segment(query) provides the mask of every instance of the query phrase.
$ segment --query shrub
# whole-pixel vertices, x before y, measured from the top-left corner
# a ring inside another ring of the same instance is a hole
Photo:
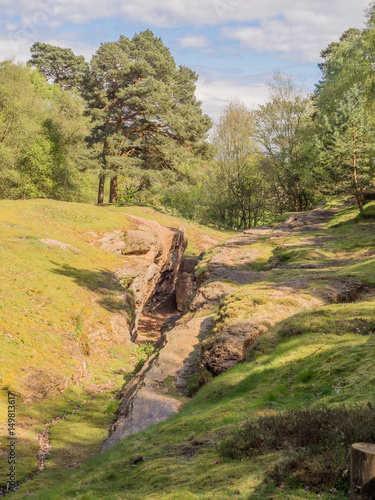
[[[318,410],[289,411],[281,414],[262,417],[255,421],[246,423],[226,436],[218,445],[220,453],[224,456],[239,459],[248,458],[272,451],[283,451],[283,459],[267,474],[279,484],[283,483],[290,486],[306,485],[317,490],[335,487],[346,492],[349,490],[350,447],[354,442],[375,442],[375,410],[369,402],[367,407],[361,406],[329,408]]]

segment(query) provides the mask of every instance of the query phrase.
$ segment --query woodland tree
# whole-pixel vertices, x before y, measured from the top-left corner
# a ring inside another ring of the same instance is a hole
[[[48,84],[39,72],[10,61],[6,61],[0,64],[0,198],[24,198],[47,197],[68,199],[71,192],[77,189],[76,180],[77,176],[76,157],[82,145],[83,138],[88,131],[88,124],[83,115],[84,107],[82,100],[62,91],[58,86]]]
[[[195,96],[195,90],[197,75],[191,70],[184,66],[177,67],[171,54],[160,38],[156,38],[151,31],[147,30],[134,36],[131,40],[123,36],[118,41],[102,44],[91,61],[91,73],[89,103],[97,125],[92,136],[92,146],[97,148],[101,164],[98,199],[100,205],[103,201],[105,176],[111,177],[110,202],[117,202],[117,175],[122,172],[130,172],[134,166],[142,170],[163,169],[177,170],[174,164],[174,157],[180,148],[193,155],[205,149],[204,140],[211,125],[210,117],[202,114],[200,103]]]
[[[241,220],[236,225],[245,229],[257,224],[264,209],[264,181],[259,168],[259,149],[253,139],[254,121],[254,116],[241,101],[232,99],[224,109],[214,129],[213,143],[216,148],[217,175],[220,186],[218,194],[222,202],[223,210],[227,209],[232,225],[238,212]]]
[[[63,90],[70,90],[75,88],[83,92],[83,82],[88,72],[88,65],[83,56],[76,56],[70,48],[63,48],[43,43],[35,42],[30,49],[31,53],[31,58],[28,62],[34,67],[39,69],[40,73],[44,75],[47,81],[58,84]]]
[[[350,193],[355,196],[359,209],[363,211],[364,189],[369,186],[374,176],[375,135],[373,130],[368,123],[364,94],[355,86],[345,94],[343,99],[339,104],[336,111],[330,119],[325,115],[324,126],[318,145],[320,150],[320,161],[324,165],[329,180],[335,187],[336,192]]]
[[[275,74],[270,86],[270,101],[258,108],[255,113],[255,127],[254,136],[260,146],[263,153],[269,160],[269,164],[272,168],[270,179],[273,189],[273,194],[280,213],[290,210],[303,210],[307,208],[309,200],[305,179],[308,174],[308,162],[306,158],[304,138],[308,135],[307,130],[311,122],[311,108],[309,98],[304,96],[290,79],[279,74]]]

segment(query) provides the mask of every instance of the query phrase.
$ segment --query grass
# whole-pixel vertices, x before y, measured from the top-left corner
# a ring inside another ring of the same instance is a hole
[[[36,498],[127,498],[132,499],[151,498],[158,499],[181,498],[229,498],[235,495],[239,498],[277,498],[316,498],[315,492],[305,490],[306,483],[289,485],[287,491],[271,479],[267,471],[277,470],[285,458],[284,450],[270,449],[255,458],[229,458],[223,455],[221,447],[229,434],[242,426],[245,421],[255,421],[262,417],[271,416],[275,418],[286,411],[317,410],[327,407],[336,407],[344,403],[374,403],[371,379],[363,375],[373,373],[374,367],[373,353],[375,336],[343,330],[340,334],[328,332],[310,331],[288,338],[281,335],[276,325],[249,351],[249,361],[238,365],[205,385],[178,415],[169,420],[121,442],[112,450],[92,460],[81,469],[76,471],[64,484],[39,494]],[[331,486],[319,494],[322,499],[346,499],[345,488],[332,493]],[[135,466],[130,462],[135,455],[143,455],[146,459]],[[31,485],[22,489],[23,495],[32,490]],[[329,310],[340,309],[341,305],[329,305]],[[375,304],[370,302],[368,306],[374,312]]]
[[[363,282],[370,286],[375,284],[375,261],[373,252],[375,236],[372,202],[365,207],[366,217],[359,218],[356,207],[343,208],[324,228],[311,233],[301,232],[278,240],[278,249],[273,253],[289,264],[319,263],[318,269],[271,269],[265,272],[261,282],[240,287],[222,303],[215,320],[218,328],[256,317],[268,323],[268,330],[248,349],[246,361],[215,378],[206,377],[206,382],[177,415],[136,435],[126,438],[109,451],[91,458],[80,467],[65,470],[53,478],[48,469],[34,480],[22,486],[13,496],[16,500],[32,495],[40,500],[69,499],[127,499],[132,500],[209,499],[288,500],[343,500],[347,498],[347,479],[341,480],[347,463],[350,442],[358,436],[341,429],[348,437],[337,448],[341,453],[334,454],[335,466],[331,471],[331,482],[316,483],[324,472],[319,452],[329,461],[329,456],[303,440],[295,442],[304,426],[294,424],[308,421],[318,426],[326,414],[332,424],[327,431],[332,443],[337,443],[339,416],[344,404],[349,416],[340,423],[350,422],[356,414],[361,429],[367,413],[375,404],[373,388],[375,339],[374,332],[375,300],[371,289],[352,303],[328,303],[325,295],[330,289],[330,279]],[[264,429],[266,443],[259,452],[251,439],[246,441],[253,429]],[[257,270],[264,269],[274,247],[273,242],[269,242]],[[236,453],[231,453],[240,436],[243,449]],[[304,467],[303,453],[309,457],[310,468]],[[208,270],[209,256],[201,264],[202,269]],[[193,393],[200,380],[192,380]],[[90,424],[94,426],[101,418],[97,415]],[[276,439],[282,433],[281,444]],[[283,290],[288,283],[288,294]],[[285,429],[291,429],[290,437]]]
[[[58,415],[69,413],[80,405],[83,409],[51,426],[52,454],[45,472],[51,479],[47,481],[38,475],[33,484],[43,484],[69,472],[99,450],[118,403],[112,396],[122,387],[127,374],[131,374],[147,355],[146,348],[131,345],[126,333],[115,326],[133,320],[133,298],[128,289],[129,283],[116,281],[113,270],[123,264],[125,257],[104,252],[93,243],[105,232],[130,229],[134,226],[126,208],[59,202],[50,200],[0,201],[1,258],[0,265],[0,445],[0,457],[6,457],[7,391],[11,390],[17,392],[17,480],[22,481],[36,470],[38,445],[34,433]],[[189,223],[188,234],[198,234],[192,245],[191,253],[203,251],[201,244],[206,234],[205,229]],[[160,215],[160,222],[175,227],[182,227],[185,221]],[[0,460],[0,486],[6,485],[7,460]],[[207,230],[207,238],[215,237],[218,242],[227,236],[224,232]],[[130,211],[141,217],[146,209],[132,207]],[[53,240],[70,246],[42,243],[43,239]],[[69,447],[73,449],[70,462],[64,455]],[[147,216],[152,220],[158,219],[156,211]]]

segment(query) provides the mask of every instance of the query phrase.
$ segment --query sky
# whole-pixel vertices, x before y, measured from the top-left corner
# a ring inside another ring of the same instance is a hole
[[[30,46],[37,41],[70,48],[78,55],[83,55],[88,61],[102,42],[115,41],[122,35],[129,37],[146,29],[151,29],[171,51],[176,63],[191,67],[199,76],[196,95],[202,102],[203,111],[216,119],[227,102],[234,97],[240,99],[251,109],[265,102],[268,96],[267,84],[276,70],[289,75],[310,94],[321,76],[318,67],[320,51],[333,41],[337,41],[342,33],[349,28],[363,28],[365,20],[364,13],[369,4],[369,0],[280,0],[0,0],[0,61],[10,57],[25,62],[30,58]]]

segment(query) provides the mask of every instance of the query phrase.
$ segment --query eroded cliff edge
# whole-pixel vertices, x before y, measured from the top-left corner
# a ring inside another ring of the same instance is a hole
[[[114,273],[119,283],[127,290],[120,298],[128,302],[130,296],[132,301],[131,312],[117,317],[116,321],[121,322],[125,328],[128,327],[132,342],[136,339],[139,319],[145,305],[153,295],[158,295],[160,300],[172,293],[177,279],[181,260],[187,246],[187,239],[184,230],[175,228],[162,226],[156,222],[129,215],[133,228],[123,232],[119,231],[106,233],[96,242],[103,250],[124,255],[124,264],[114,269]]]

